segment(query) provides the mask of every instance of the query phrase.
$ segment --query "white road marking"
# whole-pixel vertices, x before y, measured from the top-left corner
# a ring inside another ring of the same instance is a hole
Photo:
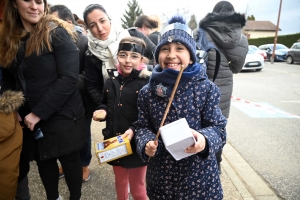
[[[300,101],[282,101],[280,102],[289,103],[300,103]]]

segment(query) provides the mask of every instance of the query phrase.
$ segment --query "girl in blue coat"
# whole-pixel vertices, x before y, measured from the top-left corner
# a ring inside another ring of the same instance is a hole
[[[154,69],[149,83],[141,89],[138,99],[139,116],[136,124],[136,139],[137,151],[141,158],[146,161],[152,156],[148,165],[146,178],[147,194],[150,199],[223,199],[223,192],[218,171],[215,153],[223,147],[226,141],[226,133],[225,128],[227,121],[218,106],[220,99],[220,92],[217,86],[208,79],[206,75],[205,66],[197,62],[196,55],[196,45],[192,37],[192,31],[185,25],[185,21],[181,17],[177,16],[171,19],[168,26],[162,32],[162,37],[157,47],[155,54],[156,62],[159,63]],[[193,146],[188,147],[185,152],[195,154],[177,161],[172,156],[165,147],[161,137],[155,140],[156,134],[159,128],[172,91],[181,66],[185,68],[164,124],[168,124],[182,118],[186,118],[191,131],[195,138],[196,142]]]

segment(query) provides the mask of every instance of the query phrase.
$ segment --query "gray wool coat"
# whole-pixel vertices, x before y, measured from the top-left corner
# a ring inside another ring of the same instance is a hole
[[[221,96],[221,100],[219,105],[222,111],[222,114],[227,118],[229,117],[231,97],[233,90],[233,74],[239,73],[243,67],[248,50],[248,42],[246,37],[242,33],[242,28],[245,24],[246,21],[244,15],[237,13],[228,16],[220,15],[216,13],[209,13],[205,18],[200,21],[199,27],[205,30],[207,39],[215,45],[219,49],[221,56],[221,62],[219,72],[217,77],[214,83],[220,88]],[[215,51],[209,51],[208,57],[207,74],[210,80],[212,80],[215,71],[216,55]]]

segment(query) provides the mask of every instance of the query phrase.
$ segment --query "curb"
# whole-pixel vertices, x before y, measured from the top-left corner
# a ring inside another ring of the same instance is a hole
[[[237,190],[239,194],[242,198],[242,199],[247,200],[254,200],[249,192],[239,178],[231,167],[227,161],[227,160],[223,155],[223,158],[221,164],[223,169],[226,173],[230,179]],[[224,150],[223,153],[224,155]]]
[[[244,200],[281,200],[273,191],[268,185],[254,170],[242,157],[231,145],[228,141],[223,149],[223,155],[222,166],[228,175],[234,185]]]

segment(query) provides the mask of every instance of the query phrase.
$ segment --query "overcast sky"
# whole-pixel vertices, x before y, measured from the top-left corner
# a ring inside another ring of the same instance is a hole
[[[145,15],[157,14],[164,21],[163,15],[170,16],[176,14],[177,10],[182,10],[184,9],[189,11],[189,15],[195,14],[198,23],[207,13],[212,12],[214,5],[220,0],[210,0],[206,1],[196,0],[137,0]],[[270,21],[274,24],[277,25],[280,2],[280,0],[229,0],[235,8],[236,12],[245,13],[247,15],[253,15],[257,21]],[[116,22],[121,23],[120,19],[128,8],[127,3],[130,0],[102,0],[104,1],[88,0],[47,0],[52,5],[59,4],[63,4],[70,8],[72,12],[78,15],[82,19],[84,8],[90,4],[97,3],[101,4],[106,10],[109,16]],[[280,35],[300,33],[300,0],[282,0],[282,5],[280,17],[279,26],[282,30],[277,33]],[[188,22],[189,18],[185,20]]]

